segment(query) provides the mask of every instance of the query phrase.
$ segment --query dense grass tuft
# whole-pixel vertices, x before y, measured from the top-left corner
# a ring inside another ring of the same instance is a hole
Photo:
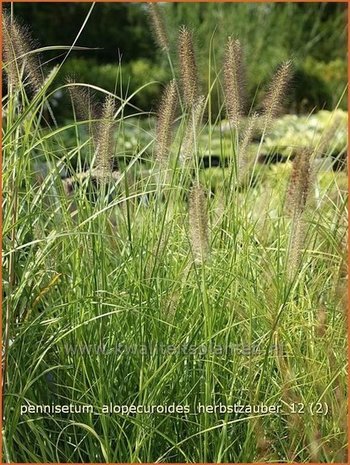
[[[18,74],[18,85],[9,87],[3,101],[4,393],[4,458],[6,462],[292,462],[342,462],[346,460],[346,259],[347,209],[346,173],[325,168],[334,155],[334,133],[319,139],[315,128],[307,148],[291,144],[284,153],[283,164],[260,165],[262,151],[271,144],[275,113],[281,102],[290,70],[289,61],[275,74],[264,116],[258,117],[256,101],[245,119],[221,64],[210,61],[221,87],[222,113],[229,107],[240,124],[216,120],[211,113],[212,85],[200,98],[192,38],[187,28],[182,28],[179,41],[181,70],[171,69],[182,78],[184,94],[181,108],[175,79],[165,88],[156,122],[133,107],[132,97],[71,81],[56,89],[54,69],[35,94],[26,83],[25,69]],[[71,90],[73,119],[64,126],[55,127],[50,101],[55,92]],[[93,91],[104,103],[101,112],[94,112]],[[168,47],[160,29],[156,34],[163,49]],[[9,79],[13,72],[11,59],[4,64]],[[209,162],[207,171],[200,167],[205,154]],[[159,21],[157,9],[153,9],[153,22]],[[57,409],[63,405],[71,409],[68,413]],[[234,100],[227,106],[228,92]],[[126,107],[134,114],[125,117]]]

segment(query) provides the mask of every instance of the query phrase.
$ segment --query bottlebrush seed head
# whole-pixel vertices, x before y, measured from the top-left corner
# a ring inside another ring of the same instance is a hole
[[[281,108],[283,100],[285,96],[288,84],[289,84],[292,74],[292,62],[289,60],[284,63],[279,67],[274,76],[270,84],[267,94],[263,103],[264,112],[265,118],[265,127],[268,127],[273,119],[277,116]]]
[[[168,37],[165,26],[163,17],[158,4],[154,3],[149,3],[148,8],[149,16],[151,24],[151,28],[155,38],[157,44],[161,50],[168,51],[169,49],[169,42]]]
[[[79,120],[84,121],[88,121],[93,120],[91,123],[91,127],[92,137],[95,148],[97,147],[98,133],[99,129],[97,120],[99,119],[97,107],[98,108],[94,95],[90,88],[79,86],[81,85],[76,85],[73,79],[69,77],[66,81],[69,85],[68,90],[76,114]]]
[[[247,173],[249,163],[248,154],[248,148],[251,142],[253,136],[257,121],[258,117],[258,113],[254,113],[248,120],[248,124],[243,133],[243,135],[239,145],[238,156],[238,182],[241,183],[245,177]]]
[[[167,162],[172,139],[172,125],[174,120],[177,103],[177,94],[176,81],[172,80],[166,87],[163,92],[159,109],[158,115],[155,156],[157,162],[163,165]]]
[[[27,28],[19,24],[16,19],[10,17],[8,12],[4,12],[2,19],[3,35],[3,58],[7,74],[8,82],[15,87],[18,87],[20,83],[20,76],[21,68],[24,67],[25,75],[31,88],[36,92],[42,87],[43,81],[40,64],[38,57],[30,53],[35,46],[33,39],[31,37]]]
[[[110,178],[112,173],[113,167],[114,145],[114,132],[115,128],[114,113],[116,109],[114,98],[111,96],[107,96],[103,104],[101,118],[98,125],[98,135],[96,147],[96,156],[94,170],[95,175],[102,180],[105,179]]]
[[[198,92],[198,83],[197,68],[193,43],[193,38],[191,33],[184,25],[180,29],[178,43],[179,64],[182,83],[184,102],[186,106],[192,106],[195,102]]]
[[[243,111],[243,74],[242,51],[241,45],[239,40],[235,40],[231,37],[229,37],[226,46],[224,61],[224,85],[226,109],[227,117],[231,125],[236,128],[239,126],[240,121]]]
[[[289,182],[286,199],[286,203],[287,211],[291,216],[295,215],[302,214],[305,209],[310,191],[312,174],[311,171],[311,159],[313,151],[309,148],[304,148],[298,152],[293,161],[292,167],[292,171]]]
[[[195,144],[195,140],[198,136],[198,132],[202,119],[205,100],[204,96],[200,96],[196,101],[193,106],[187,122],[184,138],[182,143],[180,155],[180,160],[182,164],[187,164],[196,154],[193,153],[194,148]]]
[[[208,217],[205,193],[201,185],[197,183],[191,188],[189,196],[189,222],[190,240],[195,263],[200,264],[204,263],[208,256],[209,251],[208,230]]]

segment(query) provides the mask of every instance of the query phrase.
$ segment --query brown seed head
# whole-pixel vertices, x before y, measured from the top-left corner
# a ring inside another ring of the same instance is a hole
[[[259,114],[255,113],[248,119],[248,123],[245,129],[241,140],[239,145],[238,158],[238,182],[241,183],[245,179],[249,166],[248,152],[248,148],[250,144],[255,130],[256,124]]]
[[[316,327],[316,333],[318,337],[323,337],[325,334],[327,327],[327,311],[326,307],[322,304],[318,310],[317,316]]]
[[[98,136],[98,132],[99,128],[97,120],[98,120],[98,106],[93,93],[90,88],[85,87],[78,85],[74,85],[75,83],[72,78],[68,78],[66,83],[71,84],[68,88],[68,91],[76,114],[79,120],[84,121],[91,121],[90,129],[93,141],[95,148],[96,148]]]
[[[200,264],[204,263],[208,255],[209,250],[208,231],[208,217],[205,193],[201,185],[198,183],[191,188],[189,198],[189,228],[191,245],[195,263]]]
[[[270,84],[267,94],[263,103],[264,112],[265,118],[265,127],[268,127],[273,119],[277,116],[281,108],[283,99],[285,95],[287,87],[290,81],[292,73],[292,61],[287,61],[281,65],[276,72]]]
[[[3,63],[4,65],[8,83],[15,88],[19,87],[20,77],[19,78],[21,65],[19,61],[16,56],[16,51],[13,42],[11,38],[11,20],[8,14],[4,12],[2,18],[3,45]]]
[[[184,137],[181,148],[180,156],[180,160],[182,164],[187,164],[196,154],[193,153],[194,148],[196,139],[198,136],[198,132],[202,119],[205,100],[204,96],[200,96],[195,102],[192,108],[187,124]]]
[[[174,120],[177,103],[177,96],[176,81],[172,80],[166,87],[163,92],[159,109],[158,114],[157,130],[155,155],[157,163],[164,167],[167,162],[172,139],[172,125]]]
[[[24,67],[26,77],[30,86],[35,92],[39,90],[43,83],[43,77],[41,71],[40,63],[38,57],[30,53],[32,49],[36,47],[29,33],[28,29],[18,23],[14,18],[10,18],[7,12],[5,12],[2,19],[3,25],[3,57],[6,68],[9,83],[15,86],[19,86],[21,68]]]
[[[169,49],[169,43],[168,36],[166,30],[162,13],[158,4],[154,3],[148,3],[148,10],[151,24],[151,28],[153,32],[156,42],[160,49],[167,52]]]
[[[69,93],[76,113],[79,119],[83,120],[87,120],[93,117],[96,117],[97,110],[97,106],[93,94],[89,88],[81,86],[76,84],[72,78],[67,78],[67,84],[71,85],[67,88]]]
[[[109,95],[105,99],[102,109],[102,113],[101,118],[98,124],[98,135],[96,145],[96,157],[94,169],[96,176],[101,180],[110,178],[112,173],[114,149],[114,132],[116,124],[114,120],[114,114],[116,109],[114,97]]]
[[[198,92],[198,85],[197,68],[193,43],[193,38],[191,33],[185,26],[181,26],[179,34],[178,45],[179,62],[183,91],[184,102],[186,106],[192,106],[195,102]]]
[[[240,121],[243,111],[243,77],[242,48],[239,40],[235,40],[229,36],[226,46],[224,61],[224,86],[226,107],[227,117],[231,125],[236,128],[239,126]]]
[[[308,148],[304,148],[298,152],[293,161],[292,171],[287,192],[286,203],[287,211],[290,216],[300,215],[304,212],[310,191],[312,174],[311,169],[311,163],[312,149]]]
[[[290,241],[288,251],[288,273],[289,279],[293,277],[300,263],[302,248],[305,238],[306,225],[303,215],[306,208],[311,185],[311,166],[310,162],[312,150],[305,148],[299,152],[293,161],[293,165],[287,193],[286,202],[287,212],[292,219],[291,226]]]

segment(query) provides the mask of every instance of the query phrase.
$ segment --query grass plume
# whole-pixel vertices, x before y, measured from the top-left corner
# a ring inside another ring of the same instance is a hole
[[[265,127],[268,127],[271,123],[273,119],[277,116],[281,108],[283,99],[285,96],[286,90],[291,78],[292,74],[292,61],[288,60],[279,67],[276,72],[270,84],[268,89],[267,94],[263,103],[265,122]]]
[[[210,34],[210,52],[199,78],[208,85],[203,96],[177,110],[179,87],[173,80],[159,97],[158,119],[139,108],[152,78],[144,69],[133,89],[129,87],[131,67],[118,66],[112,94],[95,83],[62,82],[63,67],[51,76],[37,95],[31,91],[22,60],[15,93],[6,85],[3,103],[3,218],[4,382],[4,458],[6,463],[169,463],[197,463],[310,462],[312,433],[321,431],[314,444],[329,448],[316,453],[318,461],[339,463],[346,446],[346,301],[347,272],[345,266],[347,217],[346,173],[319,168],[315,189],[316,209],[311,201],[315,152],[305,149],[292,162],[286,161],[292,147],[313,144],[326,121],[326,111],[312,119],[305,116],[286,119],[269,139],[264,141],[263,121],[253,113],[241,119],[238,132],[221,118],[225,96],[220,81],[222,62],[218,63],[216,36]],[[243,413],[241,427],[236,422],[238,412],[227,411],[240,398],[242,406],[267,407],[264,401],[283,405],[271,418],[253,411]],[[329,408],[329,415],[316,415],[306,407],[302,415],[292,415],[288,406],[304,400],[315,404],[321,396]],[[326,146],[324,162],[334,155],[333,148],[346,151],[346,134],[340,126],[339,135]],[[80,410],[68,414],[56,409],[60,400]],[[74,104],[60,99],[62,89],[69,89]],[[169,75],[174,76],[170,54],[164,53],[162,65],[169,61]],[[84,130],[89,124],[97,128],[92,139]],[[80,52],[62,47],[64,57]],[[112,171],[115,156],[120,162],[120,171]],[[53,46],[49,54],[57,56],[62,46]],[[101,102],[96,112],[92,91]],[[53,116],[59,115],[57,125],[48,112],[51,103]],[[298,139],[299,127],[305,134],[305,143]],[[200,25],[200,35],[212,32]],[[291,139],[284,136],[292,123]],[[178,155],[185,166],[176,166]],[[128,413],[113,408],[127,407]]]
[[[296,272],[299,267],[302,254],[302,249],[305,239],[306,228],[305,221],[301,214],[297,216],[292,219],[290,239],[288,251],[287,270],[287,275],[289,279],[293,278]]]
[[[155,157],[158,164],[163,167],[167,162],[172,139],[172,126],[175,116],[177,101],[177,96],[176,81],[172,80],[167,85],[163,92],[160,105],[158,112]]]
[[[76,84],[72,78],[67,78],[67,82],[69,85],[68,90],[74,109],[75,113],[79,120],[84,121],[89,121],[90,130],[92,138],[95,147],[96,149],[98,137],[98,130],[99,130],[97,122],[98,117],[98,107],[93,94],[90,88],[84,87]]]
[[[311,185],[311,160],[312,150],[304,147],[297,155],[293,161],[292,171],[289,183],[286,200],[287,212],[292,217],[290,237],[288,252],[288,277],[292,278],[299,266],[302,252],[302,246],[305,241],[305,234],[306,226],[304,216]]]
[[[98,124],[98,135],[96,145],[96,156],[94,168],[94,176],[102,181],[110,178],[112,174],[113,168],[114,144],[114,132],[116,124],[114,120],[115,104],[114,98],[111,96],[107,96],[103,104],[101,118]]]
[[[17,20],[11,17],[8,12],[4,12],[2,20],[3,32],[3,59],[6,66],[6,72],[9,84],[16,88],[20,82],[20,74],[23,69],[29,85],[35,93],[39,91],[43,83],[43,78],[39,60],[37,56],[31,53],[35,44],[29,33],[27,28],[19,24]]]
[[[16,55],[13,42],[11,38],[11,20],[8,14],[4,13],[2,17],[2,24],[3,52],[3,62],[5,71],[7,76],[7,80],[8,84],[14,88],[18,87],[20,80],[20,63]]]
[[[242,53],[242,49],[240,41],[231,37],[229,37],[227,41],[224,60],[224,85],[226,109],[227,117],[232,127],[238,128],[243,111],[243,94],[242,90],[243,86],[243,72]]]
[[[238,164],[237,162],[238,170],[238,182],[241,183],[246,177],[249,166],[248,148],[251,143],[253,137],[254,131],[258,117],[258,113],[254,113],[248,120],[248,123],[244,131],[239,145],[238,154]]]
[[[169,41],[162,13],[158,4],[154,3],[148,3],[148,11],[151,24],[151,28],[155,38],[157,44],[161,50],[168,52],[169,48]]]
[[[293,161],[291,174],[287,191],[286,204],[287,212],[291,217],[300,215],[304,212],[309,194],[310,191],[312,174],[311,165],[312,149],[304,148],[298,152]]]
[[[186,106],[191,106],[195,103],[198,93],[198,77],[196,61],[194,49],[192,33],[188,30],[186,26],[181,26],[179,33],[178,44],[179,66],[181,75],[183,94],[184,102]]]
[[[180,155],[180,161],[182,165],[186,165],[196,154],[193,153],[194,148],[196,141],[198,137],[198,132],[202,119],[205,100],[204,96],[200,96],[196,101],[192,107],[189,119],[188,119],[184,137],[181,148]]]
[[[198,182],[190,189],[189,200],[189,227],[191,247],[195,263],[199,264],[203,264],[207,258],[209,251],[208,228],[208,217],[205,193],[203,188]]]

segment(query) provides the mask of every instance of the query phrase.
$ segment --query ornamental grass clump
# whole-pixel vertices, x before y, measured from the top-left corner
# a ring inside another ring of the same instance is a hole
[[[201,24],[199,31],[211,44],[199,76],[204,85],[190,104],[179,98],[180,69],[169,69],[169,75],[179,75],[160,92],[158,117],[138,107],[137,95],[154,85],[146,71],[138,89],[128,89],[134,77],[127,74],[130,67],[121,66],[108,90],[96,83],[63,82],[64,63],[80,51],[80,35],[73,45],[46,47],[41,52],[61,59],[56,80],[55,70],[37,94],[32,91],[21,56],[16,90],[5,84],[3,103],[3,192],[4,346],[3,355],[4,463],[78,463],[82,461],[101,463],[200,463],[309,462],[342,463],[346,449],[346,299],[347,271],[345,264],[347,202],[345,173],[320,169],[314,191],[318,206],[313,210],[309,199],[313,190],[311,164],[319,148],[295,151],[295,140],[286,143],[281,157],[297,155],[293,163],[274,157],[280,128],[264,143],[264,116],[257,118],[255,103],[247,116],[241,105],[242,86],[236,89],[238,98],[231,106],[231,123],[222,120],[226,111],[223,63],[218,61],[218,37]],[[235,414],[257,404],[259,412],[270,410],[274,415],[261,418]],[[67,416],[55,408],[60,401],[80,408]],[[169,51],[163,53],[162,64],[172,57],[178,44],[169,41]],[[60,108],[62,89],[70,92],[72,103]],[[333,139],[322,152],[326,159],[332,156]],[[305,130],[305,119],[296,117],[295,129]],[[52,409],[33,416],[32,405]],[[93,4],[79,33],[89,27]],[[122,174],[113,170],[116,157]],[[322,414],[315,412],[316,403],[321,402]],[[314,120],[323,125],[325,114]],[[6,50],[9,71],[11,49]],[[239,73],[231,61],[237,83]],[[233,53],[239,44],[232,39]],[[118,409],[125,406],[130,416]],[[241,398],[242,409],[235,410]]]

